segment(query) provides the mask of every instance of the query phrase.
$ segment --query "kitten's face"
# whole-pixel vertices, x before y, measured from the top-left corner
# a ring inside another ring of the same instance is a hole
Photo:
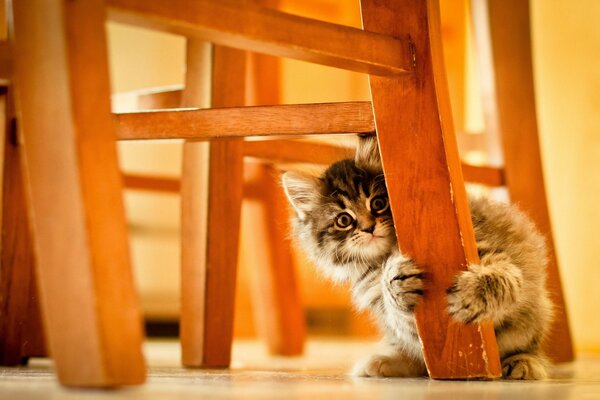
[[[337,280],[346,280],[354,276],[359,276],[369,267],[378,267],[397,244],[383,174],[378,163],[367,168],[358,160],[343,160],[332,165],[318,179],[295,173],[284,175],[284,184],[289,198],[296,211],[295,226],[300,242],[310,255],[327,274]]]
[[[337,264],[364,262],[371,263],[388,255],[395,240],[393,225],[383,174],[370,172],[358,168],[353,160],[344,160],[333,165],[322,175],[318,183],[318,199],[311,210],[307,213],[306,218],[311,220],[312,228],[321,248],[333,250],[335,244],[335,251],[331,255]]]

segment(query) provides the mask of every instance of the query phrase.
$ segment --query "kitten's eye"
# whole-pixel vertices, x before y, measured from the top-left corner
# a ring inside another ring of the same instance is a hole
[[[350,228],[353,222],[353,218],[350,214],[346,212],[341,212],[343,213],[338,214],[335,219],[335,223],[338,228],[344,230],[346,230]]]
[[[382,196],[378,196],[371,199],[370,204],[371,211],[375,212],[376,214],[380,214],[387,210],[389,206],[388,200],[386,197]]]

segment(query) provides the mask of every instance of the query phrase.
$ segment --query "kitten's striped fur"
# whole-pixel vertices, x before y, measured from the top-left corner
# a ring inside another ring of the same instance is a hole
[[[426,275],[413,262],[399,251],[389,207],[382,211],[383,199],[387,195],[374,135],[360,138],[355,159],[342,160],[332,165],[318,178],[295,172],[284,173],[283,182],[287,195],[296,212],[294,220],[295,233],[305,251],[322,271],[334,281],[351,283],[353,302],[359,310],[369,310],[385,335],[388,352],[372,356],[356,365],[353,373],[363,376],[421,376],[427,374],[412,312],[425,290]],[[540,379],[546,376],[546,361],[539,348],[548,329],[552,314],[552,305],[545,287],[546,271],[546,249],[544,240],[527,217],[514,207],[484,198],[470,198],[470,206],[480,261],[458,276],[454,285],[448,289],[448,311],[456,319],[466,323],[475,323],[489,318],[494,322],[505,377],[513,379]],[[346,225],[350,218],[353,224]]]

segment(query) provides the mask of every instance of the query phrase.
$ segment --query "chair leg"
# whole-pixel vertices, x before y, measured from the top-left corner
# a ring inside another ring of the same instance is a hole
[[[282,192],[278,179],[279,174],[272,166],[262,163],[245,161],[245,185],[254,189],[253,193],[245,193],[245,198],[252,197],[257,208],[254,213],[244,214],[245,226],[252,227],[253,246],[252,281],[251,292],[253,307],[258,333],[267,343],[270,353],[277,355],[294,356],[302,354],[306,333],[306,327],[299,289],[296,282],[296,273],[289,241],[289,216],[287,212],[287,202]],[[251,53],[249,59],[249,81],[247,85],[252,105],[271,105],[280,103],[280,61],[275,57]],[[258,0],[257,3],[263,6],[277,9],[280,4],[280,0]],[[257,228],[263,233],[262,240],[256,240]]]
[[[477,1],[473,2],[473,9],[478,10],[487,4],[487,8],[477,14],[483,18],[475,21],[476,35],[483,35],[489,32],[488,40],[481,41],[480,45],[491,45],[491,50],[479,49],[480,56],[490,54],[493,58],[484,63],[493,67],[492,82],[485,85],[496,90],[487,92],[485,103],[487,129],[500,139],[503,148],[506,180],[511,199],[515,203],[533,219],[537,226],[546,236],[549,249],[548,279],[547,286],[552,296],[555,307],[555,319],[548,338],[545,343],[545,353],[556,362],[565,362],[574,360],[573,347],[552,234],[543,175],[536,115],[530,31],[529,1],[490,0],[486,2]]]
[[[202,366],[204,358],[204,333],[206,281],[206,252],[208,228],[209,153],[211,145],[207,142],[185,141],[183,148],[183,161],[181,179],[181,302],[180,335],[182,355],[182,364],[186,366]],[[210,43],[188,39],[186,50],[186,67],[185,88],[182,95],[181,106],[210,107],[210,93],[212,70],[212,47]]]
[[[145,380],[145,367],[142,352],[142,324],[130,266],[121,183],[110,105],[110,91],[105,33],[105,6],[102,0],[51,2],[33,0],[12,2],[11,38],[14,57],[16,98],[18,123],[24,146],[26,192],[32,224],[42,309],[49,347],[60,382],[69,386],[109,386],[139,384]]]
[[[443,66],[439,18],[439,6],[436,0],[361,0],[364,29],[394,36],[409,34],[414,43],[415,69],[411,76],[391,77],[370,77],[370,81],[376,125],[391,206],[399,241],[404,251],[429,273],[428,289],[421,304],[416,309],[416,320],[430,377],[446,379],[485,377],[499,377],[501,373],[498,351],[491,322],[479,326],[463,325],[450,320],[446,308],[446,290],[453,282],[457,273],[478,259],[456,145]]]
[[[186,143],[182,184],[182,224],[183,228],[182,243],[182,348],[184,365],[200,367],[228,367],[230,363],[232,339],[240,213],[243,190],[243,143],[239,140],[215,140],[202,150],[197,143]],[[239,106],[245,102],[245,69],[246,53],[215,45],[213,56],[212,107]],[[208,193],[207,210],[202,211],[199,196]],[[201,173],[208,170],[208,175],[202,183],[195,178],[195,173]],[[186,91],[195,89],[187,86]]]
[[[245,213],[243,226],[247,237],[248,252],[252,254],[251,276],[253,309],[258,332],[266,341],[271,354],[291,356],[302,354],[306,332],[304,316],[298,285],[297,285],[291,246],[287,238],[289,234],[289,216],[287,202],[278,182],[278,173],[272,166],[259,162],[246,161],[245,166],[246,189],[245,196],[245,207],[251,207],[251,212]]]
[[[5,145],[0,146],[3,150],[2,165],[2,198],[0,214],[1,235],[0,250],[0,365],[12,366],[26,363],[29,357],[46,355],[37,288],[34,275],[35,262],[25,199],[19,150],[15,121],[7,96],[2,96],[1,100],[6,122],[2,137]]]

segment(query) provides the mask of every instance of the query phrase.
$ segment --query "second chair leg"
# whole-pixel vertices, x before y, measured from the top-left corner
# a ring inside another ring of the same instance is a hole
[[[254,314],[258,333],[267,341],[267,345],[271,354],[291,356],[302,354],[306,332],[304,314],[295,272],[295,268],[289,236],[289,221],[290,217],[285,196],[279,183],[279,174],[276,169],[266,163],[246,161],[245,168],[246,186],[244,208],[248,210],[244,215],[245,251],[252,256],[251,271],[252,297]]]
[[[182,300],[181,333],[183,361],[185,366],[214,368],[229,367],[233,334],[233,320],[238,254],[239,225],[243,187],[243,142],[239,140],[214,140],[207,145],[202,143],[186,143],[184,153],[184,165],[182,182]],[[247,55],[241,51],[215,46],[213,56],[212,107],[239,106],[244,104],[245,63]],[[193,66],[189,63],[192,58],[188,58],[188,71],[192,72]],[[199,177],[206,173],[204,182],[198,181]],[[202,197],[208,195],[207,201],[203,206]],[[186,91],[201,89],[187,86]],[[188,43],[188,51],[195,45]],[[208,206],[204,212],[198,208]]]

